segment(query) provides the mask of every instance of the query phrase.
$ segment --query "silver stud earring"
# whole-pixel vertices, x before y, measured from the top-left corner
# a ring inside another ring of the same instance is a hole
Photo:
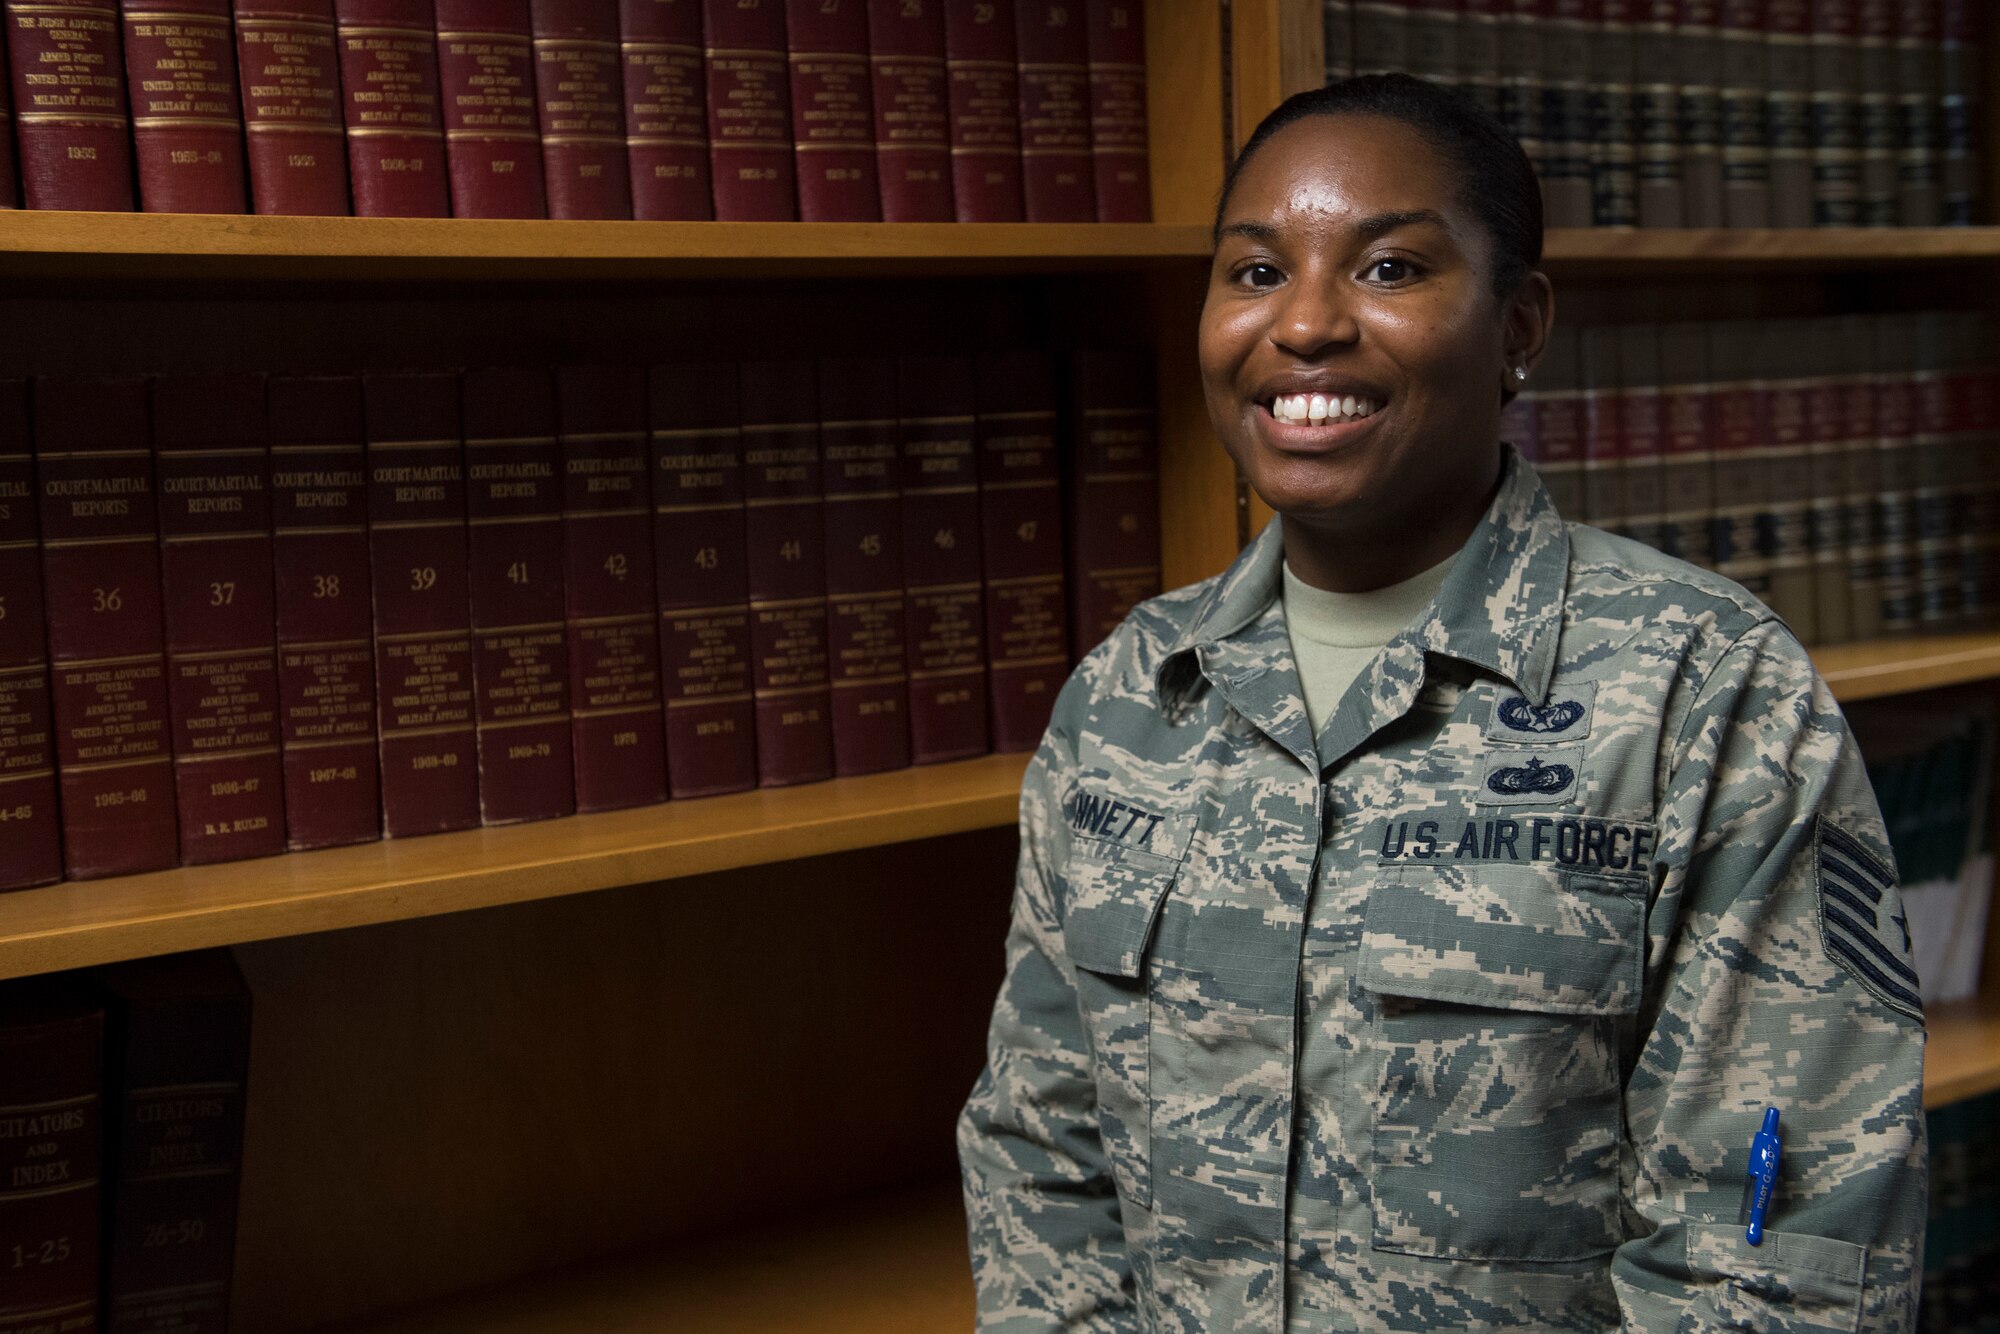
[[[1528,369],[1524,366],[1515,366],[1512,371],[1513,376],[1515,380],[1525,382],[1528,377]]]

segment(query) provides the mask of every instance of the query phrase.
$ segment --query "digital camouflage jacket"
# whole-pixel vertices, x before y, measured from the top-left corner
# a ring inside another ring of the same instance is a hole
[[[1292,1331],[1437,1329],[1899,1331],[1912,1328],[1926,1207],[1921,1010],[1886,836],[1856,748],[1832,697],[1789,630],[1739,587],[1636,544],[1559,519],[1533,470],[1510,453],[1503,485],[1430,607],[1356,680],[1315,739],[1305,718],[1280,602],[1281,543],[1275,522],[1223,575],[1146,602],[1075,671],[1023,783],[1019,880],[987,1064],[959,1121],[960,1150],[982,1330]],[[1781,1109],[1783,1165],[1762,1246],[1748,1247],[1738,1220],[1751,1141],[1767,1105]]]

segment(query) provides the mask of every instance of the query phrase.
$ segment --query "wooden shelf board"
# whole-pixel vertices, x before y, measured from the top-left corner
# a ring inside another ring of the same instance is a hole
[[[2000,995],[1987,995],[1964,1001],[1926,1007],[1928,1036],[1925,1063],[1924,1100],[1926,1108],[1934,1108],[2000,1089]]]
[[[257,860],[50,886],[0,895],[0,979],[124,959],[448,913],[696,874],[1014,823],[1026,755],[1004,755],[790,788],[766,790],[534,823],[364,844]]]
[[[864,274],[1015,273],[1149,268],[1202,262],[1209,254],[1207,229],[1196,225],[1114,224],[1019,224],[737,223],[283,217],[22,211],[0,211],[0,276],[110,279],[489,280],[859,276]]]
[[[1811,652],[1813,662],[1841,701],[1848,702],[1986,679],[2000,676],[2000,630],[1957,634],[1898,636],[1854,643],[1816,647]]]
[[[345,1334],[568,1334],[579,1329],[608,1334],[726,1331],[730,1334],[925,1334],[973,1328],[975,1311],[961,1200],[955,1181],[880,1197],[786,1227],[681,1244],[670,1250],[504,1285],[337,1328]]]
[[[1545,234],[1544,262],[1559,269],[1636,267],[1688,269],[1777,264],[1820,267],[1862,267],[1896,263],[1940,263],[1967,260],[2000,260],[2000,227],[1957,228],[1693,229],[1682,230],[1590,229],[1552,229]]]

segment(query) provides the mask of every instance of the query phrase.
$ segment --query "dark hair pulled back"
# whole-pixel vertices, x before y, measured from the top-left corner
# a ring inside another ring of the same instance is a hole
[[[1291,96],[1264,118],[1227,170],[1213,227],[1218,238],[1225,208],[1245,167],[1271,137],[1293,123],[1315,116],[1372,116],[1404,124],[1419,134],[1445,161],[1457,181],[1459,202],[1476,217],[1492,241],[1494,292],[1503,299],[1512,295],[1541,260],[1544,222],[1540,185],[1533,167],[1514,135],[1469,98],[1449,87],[1400,73],[1353,77]]]

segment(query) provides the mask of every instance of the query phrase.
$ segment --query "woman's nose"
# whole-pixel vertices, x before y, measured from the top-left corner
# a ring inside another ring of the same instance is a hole
[[[1284,352],[1302,358],[1318,357],[1332,348],[1353,343],[1359,335],[1350,296],[1344,284],[1329,279],[1302,277],[1287,285],[1280,298],[1280,305],[1271,329],[1271,340]]]

